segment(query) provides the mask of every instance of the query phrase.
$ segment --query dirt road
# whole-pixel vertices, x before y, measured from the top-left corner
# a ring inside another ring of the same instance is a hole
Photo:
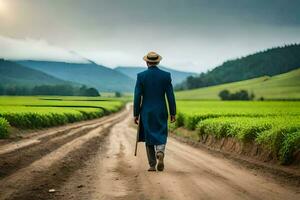
[[[165,163],[166,167],[164,172],[147,172],[147,163],[144,145],[140,144],[137,158],[133,156],[135,137],[135,129],[130,126],[131,120],[131,111],[128,106],[127,109],[113,115],[96,120],[79,123],[28,135],[25,139],[12,143],[2,144],[0,148],[0,199],[20,199],[24,200],[47,199],[145,199],[265,199],[300,199],[300,189],[274,180],[270,177],[263,176],[230,161],[201,149],[192,147],[169,138],[167,147]]]

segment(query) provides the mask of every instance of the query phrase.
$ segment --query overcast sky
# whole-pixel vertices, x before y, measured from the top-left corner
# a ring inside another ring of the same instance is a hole
[[[300,42],[300,0],[294,0],[0,0],[0,57],[12,59],[30,59],[59,60],[77,62],[84,62],[86,58],[110,67],[121,66],[144,65],[141,57],[149,51],[155,51],[162,55],[163,59],[161,64],[176,69],[198,72],[203,72],[216,66],[226,60],[235,58],[267,48],[280,45]]]

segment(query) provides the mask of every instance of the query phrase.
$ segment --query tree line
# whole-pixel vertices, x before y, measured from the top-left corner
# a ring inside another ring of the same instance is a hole
[[[219,92],[219,96],[221,99],[222,100],[253,100],[255,97],[254,93],[248,93],[248,91],[244,90],[237,91],[237,92],[232,93],[228,90],[227,89],[223,90]]]
[[[41,85],[32,87],[16,85],[9,85],[3,86],[5,85],[0,85],[0,95],[20,95],[24,96],[33,95],[48,95],[69,96],[100,96],[100,94],[97,89],[96,89],[92,87],[88,87],[84,85],[80,87],[76,87],[69,85]]]

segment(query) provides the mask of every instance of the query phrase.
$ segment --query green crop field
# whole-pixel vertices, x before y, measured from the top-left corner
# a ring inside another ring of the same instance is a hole
[[[253,141],[264,146],[272,151],[282,163],[288,164],[292,159],[293,152],[300,148],[300,102],[296,101],[268,101],[270,102],[255,101],[186,101],[182,100],[177,102],[178,112],[177,121],[174,128],[184,127],[190,130],[196,130],[198,135],[212,135],[217,138],[228,137],[233,137],[243,142]]]
[[[178,119],[177,123],[186,127],[190,129],[195,129],[198,122],[209,118],[222,117],[252,117],[275,116],[300,116],[300,102],[296,101],[232,101],[187,101],[181,100],[177,101],[178,113]]]
[[[115,112],[121,109],[125,103],[125,99],[123,99],[92,97],[12,97],[4,96],[0,98],[0,138],[4,138],[9,136],[9,131],[8,133],[9,126],[25,129],[40,128],[54,126],[84,120],[97,118],[113,112]]]
[[[225,84],[214,86],[184,91],[176,92],[176,99],[200,99],[215,100],[220,99],[218,95],[221,90],[227,89],[232,92],[234,92],[243,89],[254,93],[256,98],[264,97],[266,99],[300,99],[300,69],[298,69],[290,72],[278,75],[271,77],[266,76],[252,79],[243,81]]]

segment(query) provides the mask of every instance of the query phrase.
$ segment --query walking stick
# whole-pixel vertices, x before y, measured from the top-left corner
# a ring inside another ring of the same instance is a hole
[[[139,140],[139,136],[140,124],[140,118],[139,116],[138,122],[137,133],[136,140],[135,149],[134,156],[138,155],[137,154],[137,149]]]

